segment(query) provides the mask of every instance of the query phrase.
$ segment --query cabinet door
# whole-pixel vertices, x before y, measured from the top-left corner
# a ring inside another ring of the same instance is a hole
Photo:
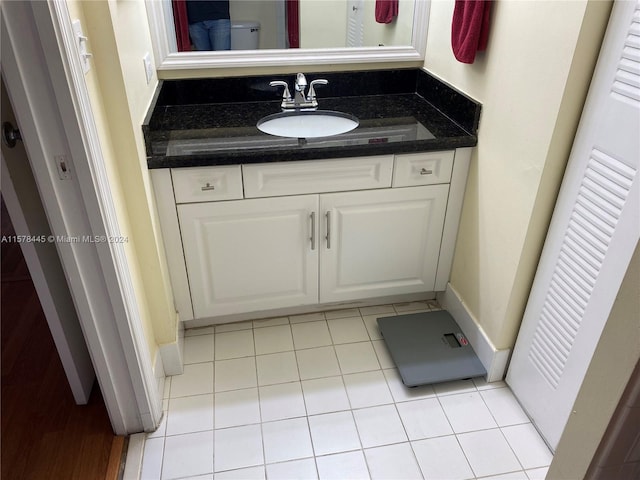
[[[320,266],[320,302],[331,302],[398,294],[433,291],[440,247],[449,186],[445,184],[429,186],[331,194],[322,195],[320,199],[321,213],[323,217],[323,236]]]
[[[274,308],[318,303],[318,244],[313,249],[312,238],[316,240],[318,227],[312,216],[318,209],[318,195],[178,205],[178,211],[195,318],[238,313]]]

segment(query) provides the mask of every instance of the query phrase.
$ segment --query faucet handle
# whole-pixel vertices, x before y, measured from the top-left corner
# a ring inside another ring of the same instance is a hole
[[[284,87],[283,96],[282,95],[283,100],[289,101],[293,100],[290,93],[288,84],[284,81],[271,81],[269,85],[273,87],[283,86]]]
[[[310,82],[309,94],[308,96],[311,101],[315,100],[316,96],[314,85],[326,85],[328,84],[328,80],[324,79],[317,79]]]

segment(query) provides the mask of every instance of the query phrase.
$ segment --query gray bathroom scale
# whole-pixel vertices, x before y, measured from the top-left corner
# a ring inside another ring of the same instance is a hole
[[[437,311],[409,314],[391,317],[377,318],[378,326],[390,353],[400,373],[403,383],[409,387],[481,376],[486,375],[486,371],[458,325],[447,311]]]

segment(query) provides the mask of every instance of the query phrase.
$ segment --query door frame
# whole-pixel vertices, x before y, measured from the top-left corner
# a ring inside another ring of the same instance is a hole
[[[117,237],[121,234],[86,84],[66,3],[60,0],[44,2],[3,2],[1,6],[2,70],[39,192],[54,236],[92,236]],[[162,412],[162,399],[155,376],[123,244],[106,242],[86,243],[60,242],[56,244],[114,431],[118,435],[153,430],[159,425]],[[62,180],[58,174],[57,159],[65,156],[72,179]]]

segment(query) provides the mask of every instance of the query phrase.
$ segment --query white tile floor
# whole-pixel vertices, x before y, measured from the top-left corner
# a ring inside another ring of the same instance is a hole
[[[159,430],[147,436],[142,467],[142,480],[179,479],[396,479],[543,479],[553,457],[504,382],[488,384],[480,378],[409,389],[403,386],[374,321],[379,317],[438,308],[433,302],[417,302],[252,321],[186,331],[184,374],[167,379],[164,404],[165,415]]]

